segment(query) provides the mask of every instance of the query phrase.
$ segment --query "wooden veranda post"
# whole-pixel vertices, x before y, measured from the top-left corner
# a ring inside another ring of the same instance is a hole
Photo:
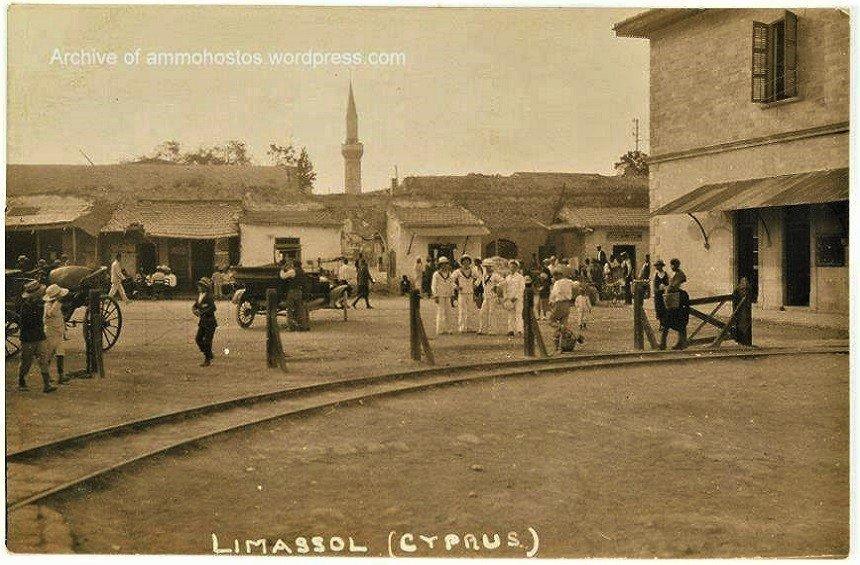
[[[735,341],[742,345],[749,346],[753,346],[752,325],[752,308],[749,284],[746,278],[741,278],[738,286],[733,294],[733,310],[738,311],[736,318],[735,335]]]
[[[644,343],[645,333],[644,326],[645,322],[644,301],[644,297],[648,282],[639,280],[633,281],[633,336],[634,348],[637,350],[644,350]]]
[[[529,281],[525,288],[522,316],[523,320],[524,350],[525,357],[535,357],[535,346],[533,321],[534,293],[532,285]]]
[[[279,306],[278,299],[277,290],[273,288],[266,289],[267,319],[267,339],[266,343],[267,359],[267,367],[272,368],[279,367],[282,371],[287,372],[286,361],[277,320],[278,310]]]

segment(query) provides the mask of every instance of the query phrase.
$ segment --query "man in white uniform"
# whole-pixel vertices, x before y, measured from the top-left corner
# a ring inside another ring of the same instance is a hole
[[[497,312],[501,303],[502,294],[504,290],[504,280],[499,274],[494,272],[493,264],[484,262],[483,267],[484,272],[482,280],[483,284],[484,292],[483,300],[479,316],[479,323],[478,334],[492,334],[496,333],[497,327]]]
[[[461,266],[453,273],[453,283],[455,291],[457,295],[458,313],[458,329],[460,333],[466,333],[474,330],[474,321],[476,317],[476,305],[474,299],[474,294],[475,286],[480,283],[479,273],[472,265],[472,258],[467,254],[462,254],[460,261]]]
[[[505,290],[504,297],[505,301],[510,307],[508,310],[508,335],[512,336],[516,333],[523,334],[523,319],[522,319],[524,300],[525,282],[525,278],[520,272],[520,267],[519,262],[515,260],[509,261],[510,273],[505,280]]]
[[[122,283],[125,277],[122,272],[121,259],[121,253],[117,252],[114,260],[111,265],[110,272],[110,277],[111,287],[108,293],[108,296],[113,297],[118,294],[120,301],[126,301],[128,300]]]
[[[451,333],[454,318],[453,309],[451,302],[454,292],[454,285],[450,262],[446,257],[440,257],[437,262],[438,266],[437,270],[433,275],[431,283],[431,294],[436,305],[436,331],[437,335]]]

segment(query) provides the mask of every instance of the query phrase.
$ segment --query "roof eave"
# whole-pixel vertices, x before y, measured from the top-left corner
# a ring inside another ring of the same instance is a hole
[[[617,37],[638,38],[650,38],[654,32],[705,10],[703,9],[669,9],[662,8],[658,9],[651,9],[635,15],[614,25],[613,29]]]

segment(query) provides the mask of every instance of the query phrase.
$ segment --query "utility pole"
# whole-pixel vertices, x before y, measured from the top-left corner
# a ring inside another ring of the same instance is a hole
[[[639,118],[633,118],[634,129],[635,149],[636,153],[640,152],[639,151],[640,136],[639,135]]]

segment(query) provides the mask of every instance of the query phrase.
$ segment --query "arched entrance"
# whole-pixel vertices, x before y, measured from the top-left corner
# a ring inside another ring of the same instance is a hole
[[[513,259],[518,257],[518,249],[516,243],[510,240],[502,238],[500,238],[490,242],[485,249],[485,257],[499,256],[506,259]]]

